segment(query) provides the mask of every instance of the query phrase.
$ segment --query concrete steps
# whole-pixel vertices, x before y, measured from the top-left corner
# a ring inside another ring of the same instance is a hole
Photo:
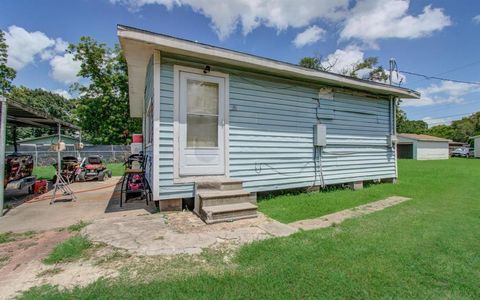
[[[220,222],[232,221],[241,219],[257,217],[257,206],[250,203],[245,202],[243,203],[227,204],[212,206],[203,207],[202,212],[202,219],[208,224]]]
[[[241,219],[257,217],[256,194],[243,190],[243,182],[237,179],[223,178],[212,179],[197,181],[195,184],[196,191],[195,202],[195,213],[200,216],[202,220],[209,224],[220,222],[233,221]]]

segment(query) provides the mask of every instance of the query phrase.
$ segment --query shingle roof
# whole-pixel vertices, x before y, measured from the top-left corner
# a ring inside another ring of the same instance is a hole
[[[448,139],[438,137],[422,134],[414,134],[400,133],[402,134],[397,134],[398,137],[404,138],[421,141],[429,141],[446,142],[450,142],[450,140]]]

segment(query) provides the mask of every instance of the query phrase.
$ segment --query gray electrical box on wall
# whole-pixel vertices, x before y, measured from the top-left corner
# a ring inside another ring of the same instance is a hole
[[[326,125],[324,124],[317,124],[315,125],[314,126],[314,146],[321,147],[325,147],[327,143],[326,138]]]

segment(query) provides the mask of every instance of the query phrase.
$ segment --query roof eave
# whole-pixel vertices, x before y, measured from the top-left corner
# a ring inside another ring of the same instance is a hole
[[[314,70],[287,63],[221,48],[194,42],[156,33],[146,31],[122,25],[117,25],[117,33],[129,65],[129,75],[130,73],[130,63],[133,59],[133,54],[138,55],[137,51],[130,56],[129,51],[126,46],[130,41],[142,43],[151,50],[156,49],[162,51],[209,60],[213,60],[219,62],[246,68],[255,69],[279,74],[296,78],[316,81],[328,84],[350,88],[357,90],[378,94],[410,99],[416,99],[420,98],[420,93],[412,90],[374,82],[352,78],[333,73]]]

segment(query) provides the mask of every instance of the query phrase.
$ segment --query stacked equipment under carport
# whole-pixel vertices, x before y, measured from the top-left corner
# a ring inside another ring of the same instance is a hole
[[[63,128],[75,131],[80,131],[80,128],[72,124],[50,116],[46,113],[37,111],[32,108],[1,96],[0,97],[0,182],[3,182],[0,185],[0,216],[3,216],[4,191],[4,184],[3,186],[5,166],[6,127],[8,122],[11,126],[20,127],[49,128],[54,128],[58,130],[58,143],[61,143],[61,129]],[[61,156],[60,151],[57,151],[57,181],[55,184],[55,190],[66,186],[59,182],[59,175],[61,171]],[[55,198],[55,192],[53,196]]]

